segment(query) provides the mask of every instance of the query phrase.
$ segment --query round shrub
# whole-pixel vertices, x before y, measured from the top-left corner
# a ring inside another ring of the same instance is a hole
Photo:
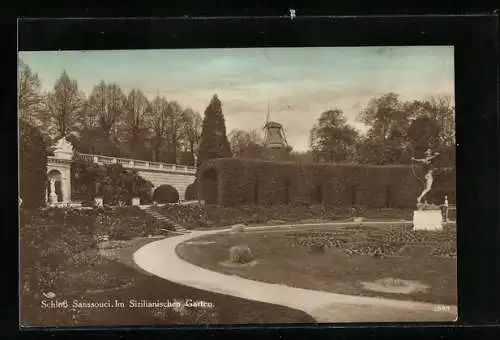
[[[47,153],[45,143],[42,134],[37,128],[22,120],[19,121],[19,143],[20,161],[19,165],[20,169],[20,196],[23,202],[23,207],[30,208],[37,208],[45,205],[45,195],[47,176]]]
[[[185,193],[185,200],[196,200],[197,198],[197,191],[196,182],[193,183],[187,186]]]
[[[229,253],[231,262],[239,264],[243,264],[248,263],[254,260],[254,258],[251,252],[249,247],[245,245],[237,245],[239,246],[234,246],[229,249]]]
[[[160,185],[155,191],[153,195],[153,201],[155,201],[159,203],[173,203],[178,202],[179,199],[179,195],[177,191],[173,186],[169,185]]]

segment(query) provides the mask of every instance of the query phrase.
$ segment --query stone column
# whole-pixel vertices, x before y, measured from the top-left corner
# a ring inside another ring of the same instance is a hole
[[[178,190],[179,196],[179,201],[182,202],[185,200],[185,188],[181,187],[180,186]]]
[[[66,182],[66,177],[63,172],[60,177],[61,193],[61,202],[66,202]]]
[[[64,184],[65,190],[65,201],[67,202],[71,202],[71,172],[70,168],[66,170],[65,179],[65,186]]]

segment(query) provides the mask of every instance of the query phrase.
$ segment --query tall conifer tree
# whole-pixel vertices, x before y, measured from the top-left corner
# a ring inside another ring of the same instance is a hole
[[[217,95],[214,95],[211,100],[205,111],[202,127],[201,140],[198,155],[197,164],[198,168],[204,161],[211,159],[227,157],[231,157],[232,153],[230,147],[226,133],[225,121],[222,110],[222,105]]]

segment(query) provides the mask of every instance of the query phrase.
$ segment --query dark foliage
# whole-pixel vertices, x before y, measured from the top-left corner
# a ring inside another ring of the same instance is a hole
[[[222,105],[217,95],[214,95],[210,103],[206,109],[202,126],[201,141],[198,154],[197,164],[198,166],[207,160],[225,157],[231,157],[232,155],[228,139],[226,133],[225,120],[222,111]]]
[[[179,164],[181,165],[194,166],[194,159],[193,154],[192,152],[188,152],[184,151],[180,153],[180,159],[178,163]]]
[[[89,265],[89,263],[79,263],[82,253],[97,248],[97,235],[107,235],[113,240],[122,240],[156,233],[160,226],[143,211],[136,207],[125,207],[113,209],[96,209],[84,210],[51,208],[39,211],[32,211],[21,208],[20,221],[20,255],[21,292],[23,297],[35,297],[42,292],[52,291],[62,293],[68,289],[68,277],[63,273],[68,266]],[[99,261],[97,257],[92,260]]]
[[[73,184],[72,184],[74,195],[83,201],[91,201],[97,196],[103,197],[104,204],[115,205],[121,202],[127,204],[131,203],[132,198],[137,197],[141,198],[141,203],[147,203],[151,201],[151,192],[153,185],[138,175],[136,171],[124,168],[120,164],[102,165],[87,162],[78,158],[72,165],[72,176]]]
[[[47,156],[46,147],[42,135],[38,129],[23,120],[19,120],[19,144],[20,160],[19,164],[20,172],[20,196],[23,201],[23,207],[30,208],[36,208],[45,205],[45,194],[47,179]]]
[[[307,314],[269,304],[260,303],[198,290],[169,282],[141,272],[121,262],[133,256],[127,249],[121,256],[125,257],[117,261],[107,257],[108,249],[102,247],[106,242],[99,247],[94,236],[106,234],[110,236],[110,240],[127,239],[156,233],[160,227],[147,217],[143,211],[136,207],[83,210],[49,209],[39,212],[23,210],[21,214],[21,233],[20,300],[21,322],[23,326],[104,326],[112,324],[143,325],[154,324],[170,325],[175,324],[242,323],[256,323],[265,320],[277,323],[295,322],[310,323],[315,321]],[[40,301],[45,298],[40,293],[56,292],[56,300],[84,300],[91,296],[93,301],[119,300],[126,301],[132,297],[153,300],[162,295],[174,301],[188,299],[210,301],[217,307],[213,309],[188,308],[184,314],[169,308],[150,309],[146,308],[123,308],[119,310],[106,308],[96,309],[48,309],[42,307]],[[132,240],[126,247],[132,252],[137,245]],[[117,249],[117,253],[121,253],[121,249]]]
[[[153,201],[155,201],[159,203],[175,203],[179,201],[179,194],[176,189],[172,186],[168,185],[160,185],[154,192],[153,197]]]
[[[86,128],[82,130],[79,137],[69,136],[68,138],[78,152],[85,153],[102,155],[114,157],[120,157],[123,153],[118,144],[111,140],[109,136],[101,128],[98,127],[94,128]]]

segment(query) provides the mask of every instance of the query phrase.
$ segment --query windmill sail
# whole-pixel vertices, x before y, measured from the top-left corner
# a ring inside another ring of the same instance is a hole
[[[266,120],[266,126],[268,122],[269,122],[270,110],[270,104],[268,101],[268,106]]]

